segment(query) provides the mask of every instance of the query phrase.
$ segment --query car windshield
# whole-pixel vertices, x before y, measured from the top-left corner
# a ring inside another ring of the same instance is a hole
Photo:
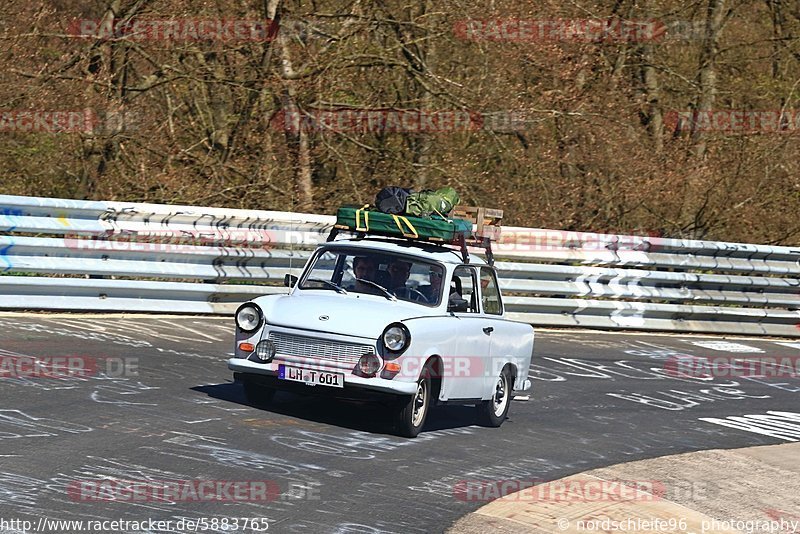
[[[301,281],[299,289],[316,289],[334,291],[347,294],[351,293],[381,296],[389,300],[402,300],[435,307],[441,300],[441,281],[445,271],[441,265],[409,256],[361,249],[357,250],[328,249],[317,253]]]

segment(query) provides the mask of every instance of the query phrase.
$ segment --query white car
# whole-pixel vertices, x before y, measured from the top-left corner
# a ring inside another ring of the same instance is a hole
[[[506,320],[495,269],[479,258],[468,256],[448,247],[398,239],[366,237],[334,241],[318,246],[299,279],[287,274],[285,284],[291,287],[290,294],[262,296],[242,305],[237,311],[235,356],[227,361],[236,381],[242,383],[248,403],[268,404],[277,389],[305,393],[324,393],[344,397],[389,400],[400,436],[415,437],[423,427],[430,407],[437,403],[475,404],[482,424],[497,427],[505,420],[513,393],[530,389],[528,374],[535,336],[532,325]]]

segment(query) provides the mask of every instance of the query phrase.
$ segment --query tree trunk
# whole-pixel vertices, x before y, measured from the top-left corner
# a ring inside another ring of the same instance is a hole
[[[294,191],[296,200],[292,210],[303,211],[310,211],[313,206],[312,158],[309,132],[302,125],[302,119],[296,132],[286,129],[285,134],[292,159],[295,177]],[[280,73],[284,81],[284,87],[281,99],[283,111],[290,117],[297,117],[301,111],[297,103],[297,95],[294,79],[298,76],[294,69],[290,50],[285,32],[279,30],[276,38],[277,50],[279,54],[280,66]],[[271,20],[281,23],[278,11],[280,7],[280,0],[270,0],[268,11]]]
[[[652,140],[655,152],[661,154],[663,147],[663,113],[660,102],[660,89],[657,71],[653,65],[654,59],[653,46],[649,44],[644,44],[641,48],[641,70],[640,74],[646,102],[646,120],[648,132]]]
[[[725,0],[709,0],[706,12],[705,33],[703,40],[696,80],[699,88],[699,92],[695,108],[695,113],[709,111],[713,108],[717,92],[717,81],[716,62],[719,50],[719,39],[725,12]],[[701,160],[705,158],[707,148],[704,133],[694,128],[697,121],[692,120],[692,139],[694,143],[694,152],[696,157]]]
[[[109,80],[109,89],[106,95],[106,109],[101,111],[101,116],[94,112],[93,130],[82,137],[82,157],[84,161],[75,195],[81,199],[90,199],[94,197],[97,185],[107,171],[110,162],[116,159],[119,149],[118,142],[111,137],[101,138],[108,132],[102,131],[106,124],[100,124],[98,119],[107,118],[113,105],[120,106],[124,100],[127,69],[127,45],[122,41],[116,41],[112,39],[103,47],[107,52],[107,59],[103,60],[101,51],[94,52],[96,55],[89,59],[89,71],[98,76],[107,76]],[[111,0],[102,21],[113,28],[116,20],[121,17],[121,0]],[[92,85],[87,85],[87,102],[94,101],[93,95],[96,90]]]

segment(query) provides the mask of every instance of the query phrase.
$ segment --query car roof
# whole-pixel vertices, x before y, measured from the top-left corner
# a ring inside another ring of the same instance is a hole
[[[411,255],[448,264],[460,264],[464,263],[458,249],[431,243],[406,239],[397,239],[373,237],[364,237],[338,240],[324,244],[330,247],[365,248],[377,251]],[[484,259],[474,254],[470,254],[470,264],[486,265]]]

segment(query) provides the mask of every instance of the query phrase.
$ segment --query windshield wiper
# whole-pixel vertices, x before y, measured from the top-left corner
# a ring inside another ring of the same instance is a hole
[[[319,282],[327,285],[335,289],[337,293],[339,293],[347,295],[348,293],[344,288],[330,281],[322,279],[316,278],[308,278],[305,282]]]
[[[394,295],[387,289],[375,282],[368,280],[360,278],[355,278],[356,281],[367,284],[376,288],[382,291],[387,298],[392,301],[397,301],[396,295]]]

